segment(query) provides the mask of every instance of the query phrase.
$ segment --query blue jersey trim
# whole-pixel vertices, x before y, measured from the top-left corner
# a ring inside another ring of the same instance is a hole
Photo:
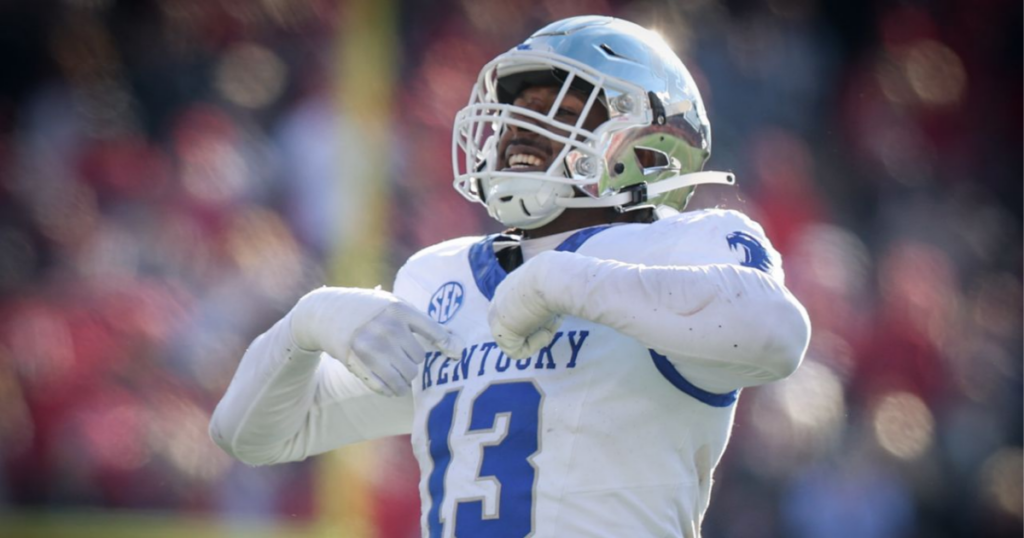
[[[499,235],[491,235],[472,245],[469,254],[469,261],[475,282],[479,290],[489,301],[493,299],[494,292],[499,284],[503,281],[507,274],[498,262],[493,249],[493,243]]]
[[[612,225],[602,225],[583,229],[573,234],[560,244],[555,250],[565,252],[574,252],[591,237],[609,228]]]
[[[479,290],[489,301],[493,299],[496,288],[508,274],[498,261],[494,251],[494,242],[500,235],[492,234],[471,246],[469,253],[469,262],[474,279]],[[576,232],[560,244],[555,250],[565,252],[574,252],[584,244],[591,237],[609,228],[611,224],[587,228]]]
[[[713,407],[729,407],[737,400],[739,391],[735,390],[728,393],[720,394],[708,392],[694,385],[681,375],[671,362],[664,356],[657,353],[653,350],[649,350],[655,365],[659,372],[674,386],[681,391],[706,404]]]

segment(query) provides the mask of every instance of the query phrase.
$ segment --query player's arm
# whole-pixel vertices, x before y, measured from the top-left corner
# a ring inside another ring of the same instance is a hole
[[[354,442],[409,432],[412,414],[410,384],[425,353],[422,346],[413,335],[418,333],[427,343],[444,348],[451,342],[444,329],[402,300],[385,291],[344,288],[321,288],[302,298],[289,314],[253,342],[246,352],[229,387],[211,418],[210,435],[225,451],[248,464],[261,465],[298,460]]]
[[[689,380],[707,391],[724,392],[740,387],[760,384],[786,377],[798,367],[809,341],[810,327],[806,311],[781,282],[779,276],[752,267],[723,263],[694,266],[652,266],[608,261],[572,253],[550,251],[533,259],[508,277],[497,290],[489,316],[494,337],[507,353],[517,356],[530,355],[549,341],[561,315],[574,316],[614,328],[667,357]]]

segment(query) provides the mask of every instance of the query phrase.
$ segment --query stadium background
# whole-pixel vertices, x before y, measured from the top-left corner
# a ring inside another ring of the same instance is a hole
[[[402,538],[417,536],[416,470],[405,438],[358,446],[302,463],[255,469],[231,461],[206,438],[207,420],[248,342],[287,310],[303,292],[321,283],[388,286],[399,263],[420,247],[453,236],[495,231],[482,208],[466,204],[450,187],[450,124],[482,64],[549,20],[584,13],[614,14],[659,30],[690,67],[704,95],[715,130],[711,168],[735,170],[741,188],[702,187],[693,205],[743,209],[762,223],[784,257],[789,285],[810,310],[815,332],[806,363],[791,380],[743,393],[731,447],[719,469],[705,528],[706,538],[787,537],[927,538],[1020,536],[1022,512],[1022,106],[1021,3],[1012,1],[670,0],[407,1],[399,0],[8,0],[0,5],[0,535],[14,537],[113,537],[316,536]]]

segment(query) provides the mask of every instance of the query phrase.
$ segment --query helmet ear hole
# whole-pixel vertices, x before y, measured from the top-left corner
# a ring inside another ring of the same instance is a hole
[[[669,157],[664,151],[641,147],[635,147],[634,152],[641,169],[645,170],[656,168],[664,168],[670,165]]]

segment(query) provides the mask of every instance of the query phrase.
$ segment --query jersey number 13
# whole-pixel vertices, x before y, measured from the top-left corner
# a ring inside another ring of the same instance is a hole
[[[495,431],[499,416],[504,416],[506,423],[504,435],[495,442],[484,445],[481,463],[477,479],[496,481],[495,515],[484,514],[483,498],[455,502],[455,536],[459,538],[485,537],[504,538],[523,538],[533,533],[534,490],[538,471],[530,460],[539,450],[539,435],[541,392],[532,380],[490,385],[471,402],[471,412],[467,434]],[[433,462],[433,469],[428,479],[428,488],[431,499],[428,521],[430,538],[442,538],[443,532],[441,509],[445,494],[445,476],[452,459],[450,440],[456,407],[461,389],[447,393],[430,411],[427,422],[430,455]]]

